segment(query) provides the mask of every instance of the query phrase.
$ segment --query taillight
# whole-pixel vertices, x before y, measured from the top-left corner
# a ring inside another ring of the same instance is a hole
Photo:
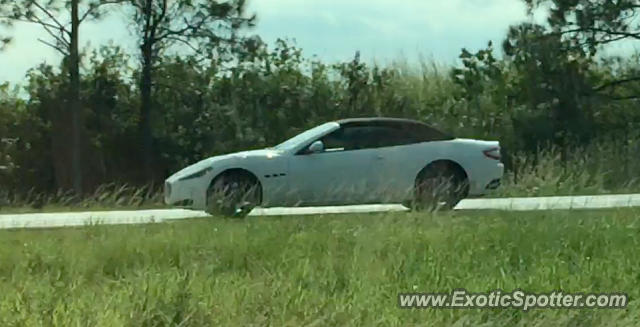
[[[494,148],[491,148],[483,151],[484,155],[490,159],[499,160],[501,159],[500,148],[498,147]]]

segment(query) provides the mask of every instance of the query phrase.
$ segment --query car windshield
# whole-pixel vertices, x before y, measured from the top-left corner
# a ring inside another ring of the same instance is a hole
[[[276,145],[273,149],[280,150],[287,150],[295,147],[301,143],[308,141],[313,138],[321,135],[325,133],[330,131],[339,125],[335,122],[329,122],[312,128],[293,137],[280,144]]]

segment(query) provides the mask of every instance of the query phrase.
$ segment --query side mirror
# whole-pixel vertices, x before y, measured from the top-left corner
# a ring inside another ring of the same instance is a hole
[[[308,153],[320,153],[324,151],[324,146],[323,142],[318,140],[318,141],[313,142],[309,147],[308,149]]]

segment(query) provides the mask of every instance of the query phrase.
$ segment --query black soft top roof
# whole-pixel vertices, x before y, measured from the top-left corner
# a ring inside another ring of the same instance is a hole
[[[439,134],[442,139],[453,139],[453,136],[419,121],[408,119],[380,117],[369,117],[365,118],[349,118],[336,121],[338,123],[342,126],[387,126],[411,130],[413,132],[427,136],[428,135],[432,137],[435,136],[432,134]]]

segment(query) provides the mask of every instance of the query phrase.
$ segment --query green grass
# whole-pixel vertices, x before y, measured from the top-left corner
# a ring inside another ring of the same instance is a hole
[[[211,325],[222,326],[298,326],[302,325],[325,326],[359,325],[364,326],[448,325],[471,326],[487,325],[546,326],[634,326],[640,323],[638,304],[640,273],[636,250],[640,247],[640,210],[556,211],[520,213],[496,212],[459,212],[436,215],[409,213],[250,218],[245,220],[205,219],[153,225],[127,226],[93,226],[71,229],[0,231],[0,325],[115,326]],[[559,289],[568,292],[628,292],[632,300],[626,310],[537,310],[523,312],[512,309],[472,310],[402,310],[397,307],[397,292],[445,292],[461,287],[476,292],[521,288],[533,292],[548,292]]]

